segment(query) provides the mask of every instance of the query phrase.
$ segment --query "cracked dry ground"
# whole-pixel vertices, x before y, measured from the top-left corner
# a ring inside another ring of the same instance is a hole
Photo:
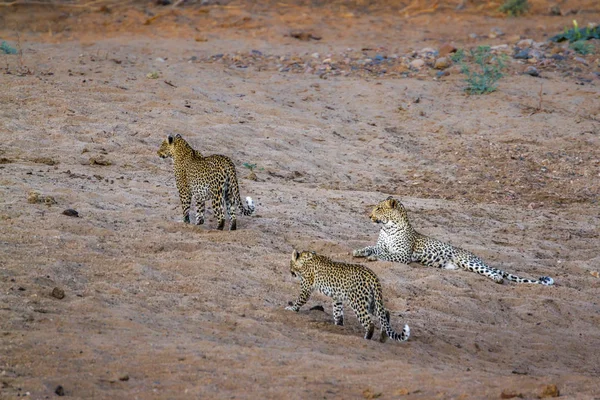
[[[331,76],[233,67],[222,63],[192,62],[220,53],[304,55],[343,52],[349,47],[387,47],[391,53],[438,46],[451,37],[459,47],[477,45],[467,40],[469,31],[489,32],[491,26],[540,41],[569,24],[572,16],[550,18],[536,15],[518,19],[436,13],[411,18],[374,14],[336,15],[334,11],[305,9],[293,22],[283,8],[268,12],[214,6],[201,13],[192,6],[144,28],[131,24],[108,33],[89,28],[93,21],[116,21],[120,14],[84,14],[59,18],[54,23],[72,28],[59,33],[20,32],[23,57],[2,56],[0,115],[0,398],[51,398],[60,384],[66,396],[78,398],[499,398],[501,393],[532,398],[554,384],[565,398],[600,397],[600,334],[598,224],[600,99],[597,80],[583,85],[559,71],[547,71],[540,79],[520,74],[516,63],[493,95],[465,96],[458,72],[435,81],[427,70],[413,77]],[[375,242],[378,230],[367,217],[372,206],[390,194],[402,199],[417,230],[473,251],[494,266],[528,277],[553,276],[555,287],[499,285],[476,274],[381,262],[367,263],[380,276],[395,329],[408,322],[413,334],[407,343],[367,341],[350,311],[344,328],[332,325],[330,300],[316,293],[298,315],[283,309],[299,290],[287,269],[292,248],[309,249],[349,262],[352,249]],[[229,155],[237,166],[242,195],[255,198],[258,215],[239,218],[237,232],[217,231],[211,213],[205,227],[183,225],[170,162],[158,158],[155,151],[168,133],[181,133],[198,151]],[[323,40],[304,42],[283,35],[289,27],[318,30]],[[201,27],[205,42],[189,37],[177,18]],[[65,290],[63,300],[50,295],[54,286]],[[243,163],[257,164],[254,181]],[[61,214],[67,208],[78,210],[79,219]],[[544,94],[541,110],[536,110],[541,82]],[[143,12],[128,10],[129,22]],[[18,11],[3,19],[23,17]],[[323,304],[325,312],[308,309]],[[8,40],[15,31],[2,31]]]

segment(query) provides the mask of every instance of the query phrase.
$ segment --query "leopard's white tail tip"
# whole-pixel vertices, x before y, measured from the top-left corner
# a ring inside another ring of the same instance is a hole
[[[403,340],[407,340],[410,336],[410,329],[408,325],[406,323],[403,329],[403,332],[405,336],[405,339]]]
[[[554,282],[553,278],[545,276],[544,277],[540,277],[539,280],[542,285],[546,285],[549,286],[554,284]]]
[[[246,201],[249,207],[254,207],[254,203],[252,198],[249,196],[247,196],[246,199]]]

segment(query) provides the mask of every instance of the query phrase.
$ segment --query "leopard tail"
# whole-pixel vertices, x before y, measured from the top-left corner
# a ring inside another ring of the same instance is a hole
[[[255,211],[255,206],[252,198],[248,196],[245,200],[247,200],[245,204],[242,203],[238,185],[237,178],[234,176],[230,185],[230,189],[233,199],[236,203],[240,209],[243,215],[248,216],[253,215]]]
[[[539,284],[547,286],[550,286],[554,284],[554,279],[548,276],[543,276],[536,280],[532,279],[523,278],[513,274],[511,274],[501,270],[497,271],[505,278],[511,281],[518,283]]]
[[[390,324],[389,312],[383,307],[383,303],[382,290],[381,286],[378,282],[374,289],[374,299],[376,307],[375,312],[378,317],[379,317],[380,323],[383,328],[388,336],[392,339],[398,341],[407,341],[410,335],[410,328],[406,323],[401,333],[399,334],[394,331]]]

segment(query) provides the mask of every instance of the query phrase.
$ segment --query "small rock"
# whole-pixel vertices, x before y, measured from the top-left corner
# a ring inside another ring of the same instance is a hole
[[[520,50],[516,52],[513,56],[513,58],[518,59],[527,59],[531,58],[530,51],[529,49],[523,49],[525,50]]]
[[[489,38],[493,38],[500,37],[505,35],[503,31],[500,29],[496,27],[495,27],[491,29],[489,36]]]
[[[104,156],[101,155],[96,157],[91,157],[89,160],[90,164],[93,165],[108,166],[112,165],[112,162],[104,157]]]
[[[477,39],[478,37],[479,36],[475,33],[471,33],[467,36],[471,39]]]
[[[449,67],[450,63],[449,59],[446,57],[440,57],[435,61],[434,68],[437,69],[445,69]]]
[[[31,191],[28,194],[27,200],[29,204],[43,203],[49,206],[52,205],[57,204],[57,202],[54,197],[40,194],[39,192]]]
[[[71,217],[79,217],[79,214],[76,210],[72,209],[66,209],[61,213],[64,215]]]
[[[448,71],[438,71],[436,74],[436,78],[438,78],[438,79],[443,77],[446,76],[450,75]]]
[[[559,390],[555,384],[552,384],[545,386],[542,390],[540,394],[540,398],[559,397],[560,393],[559,394]]]
[[[65,297],[65,293],[64,290],[57,287],[55,287],[52,291],[51,293],[52,297],[59,299],[63,299]]]
[[[426,62],[421,59],[416,59],[410,62],[410,64],[411,68],[418,69],[422,68],[425,64],[425,63]]]
[[[539,77],[539,73],[538,69],[532,66],[528,66],[523,73],[534,77]]]
[[[317,310],[315,311],[320,311],[324,312],[324,310],[323,306],[319,305],[317,305],[315,306],[311,308],[310,307],[310,311]]]
[[[575,57],[574,59],[579,62],[587,66],[588,64],[588,63],[584,58],[580,57]]]
[[[320,55],[318,52],[314,52],[316,53],[311,54],[311,57],[315,59],[317,59],[321,56]]]
[[[555,16],[561,16],[562,14],[562,13],[559,6],[557,5],[553,5],[549,10],[550,15]]]
[[[514,397],[522,398],[523,396],[522,394],[517,392],[513,390],[505,390],[507,389],[503,390],[500,396],[501,399],[507,399],[516,398]]]
[[[315,35],[311,32],[305,31],[294,31],[290,32],[289,36],[303,41],[316,40],[321,40],[321,36]]]
[[[533,44],[533,40],[531,39],[525,39],[521,40],[516,44],[517,46],[518,47],[522,49],[530,48]]]
[[[447,43],[442,44],[438,52],[440,57],[444,57],[452,53],[454,53],[458,50],[457,49],[455,46],[450,43],[446,42]]]
[[[598,278],[600,278],[600,273],[597,271],[591,271],[590,274],[595,277]]]
[[[121,376],[118,379],[121,381],[128,381],[130,379],[128,374],[125,374]]]
[[[64,388],[60,385],[58,385],[55,390],[55,394],[59,396],[64,396],[65,394]]]

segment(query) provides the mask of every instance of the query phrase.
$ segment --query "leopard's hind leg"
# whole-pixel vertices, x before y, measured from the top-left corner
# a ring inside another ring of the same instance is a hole
[[[343,303],[340,301],[335,300],[333,304],[333,313],[334,321],[335,325],[343,326],[344,322],[343,307]]]
[[[374,325],[368,311],[369,307],[369,298],[367,296],[357,299],[353,299],[350,301],[350,305],[354,311],[359,321],[365,330],[365,334],[364,338],[369,340],[372,338],[374,331]]]
[[[224,227],[225,219],[223,205],[223,194],[222,190],[218,189],[212,191],[212,206],[214,214],[217,220],[217,229],[222,231]]]
[[[230,230],[236,230],[236,201],[232,189],[233,185],[229,178],[227,179],[226,186],[224,190],[224,197],[226,209],[229,217],[230,223]]]

